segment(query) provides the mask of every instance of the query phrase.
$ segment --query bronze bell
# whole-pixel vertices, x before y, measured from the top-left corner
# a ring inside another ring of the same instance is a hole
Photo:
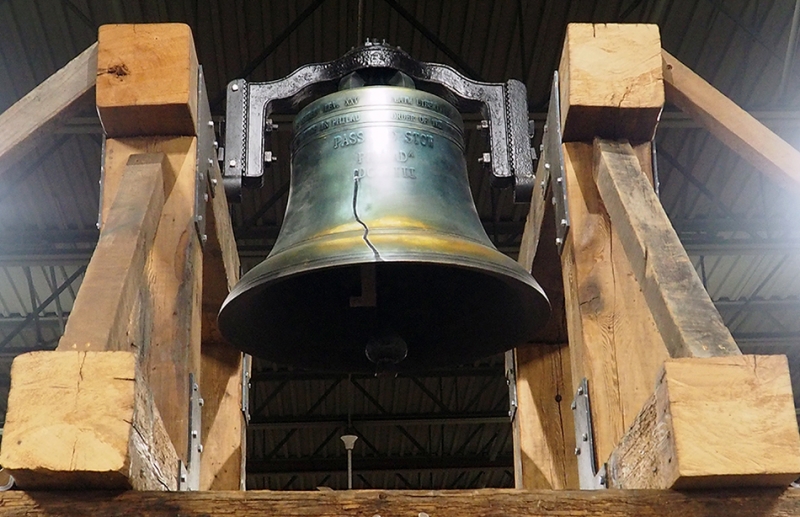
[[[312,369],[349,372],[412,371],[468,362],[526,343],[547,322],[549,301],[534,278],[517,263],[496,250],[485,233],[471,197],[464,155],[463,122],[455,107],[436,95],[408,87],[368,86],[339,91],[310,103],[295,117],[291,169],[291,187],[283,226],[269,257],[245,275],[224,302],[218,319],[221,332],[243,351],[272,361]]]

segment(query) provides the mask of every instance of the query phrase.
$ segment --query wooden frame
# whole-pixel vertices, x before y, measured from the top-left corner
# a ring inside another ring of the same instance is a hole
[[[572,226],[560,258],[555,250],[553,209],[534,204],[526,224],[519,262],[536,272],[551,295],[556,314],[535,349],[516,351],[519,404],[515,426],[517,482],[523,488],[576,488],[573,427],[567,406],[581,377],[590,377],[598,460],[608,460],[609,484],[622,488],[689,488],[771,486],[779,489],[684,494],[668,491],[625,492],[509,491],[452,492],[250,493],[2,493],[0,500],[6,514],[49,515],[90,508],[96,514],[117,512],[119,505],[143,514],[206,514],[224,506],[225,511],[314,515],[403,513],[491,515],[501,508],[506,515],[593,514],[615,515],[800,514],[800,495],[780,490],[800,474],[800,448],[785,357],[742,356],[704,290],[651,189],[650,140],[665,96],[698,118],[743,156],[781,181],[800,183],[795,166],[800,156],[660,48],[657,27],[641,25],[571,25],[568,30],[561,67],[564,166]],[[99,48],[92,47],[0,117],[0,130],[26,117],[31,105],[41,114],[18,139],[0,150],[0,167],[23,157],[52,122],[83,101],[93,86],[85,71],[100,72],[96,96],[105,128],[114,136],[106,144],[101,238],[58,351],[24,355],[16,361],[1,459],[23,488],[97,488],[176,489],[178,461],[187,461],[188,373],[198,373],[205,404],[201,489],[240,489],[243,485],[243,421],[241,411],[241,354],[227,346],[215,326],[217,308],[238,277],[239,264],[219,170],[213,166],[207,192],[207,242],[194,230],[197,181],[198,67],[189,27],[166,23],[132,31],[131,26],[104,26]],[[70,454],[52,454],[32,432],[48,416],[50,431],[73,444]],[[74,386],[67,396],[85,402],[64,408],[60,386]],[[48,111],[36,103],[50,91],[60,91]],[[93,414],[96,405],[120,409],[112,414]],[[182,65],[165,69],[156,65],[166,57]],[[719,421],[739,431],[713,432]],[[97,306],[114,307],[99,321]],[[594,59],[598,48],[613,59]],[[757,138],[765,145],[738,145]],[[116,462],[83,460],[112,457]]]

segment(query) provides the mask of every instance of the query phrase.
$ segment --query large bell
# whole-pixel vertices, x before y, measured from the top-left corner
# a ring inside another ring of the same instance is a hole
[[[246,274],[226,299],[219,316],[220,331],[243,351],[272,361],[312,369],[350,372],[407,371],[464,363],[514,347],[531,339],[548,318],[550,306],[540,286],[526,270],[494,248],[484,231],[470,194],[464,154],[463,123],[455,107],[437,96],[411,88],[388,86],[370,86],[340,91],[316,100],[303,109],[295,118],[292,148],[291,186],[284,222],[270,257]]]

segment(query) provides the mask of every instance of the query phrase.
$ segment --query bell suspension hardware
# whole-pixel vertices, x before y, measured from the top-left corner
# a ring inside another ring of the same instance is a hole
[[[574,452],[577,458],[580,489],[603,489],[608,487],[607,467],[604,462],[598,470],[594,442],[588,380],[583,377],[571,406],[573,413],[576,437],[576,447]]]
[[[273,113],[295,113],[297,105],[308,99],[335,91],[339,81],[356,72],[385,69],[402,72],[407,79],[405,85],[417,83],[438,94],[463,112],[481,112],[487,124],[493,185],[500,187],[513,186],[515,201],[529,202],[533,188],[535,151],[530,146],[534,125],[529,124],[526,87],[516,79],[503,83],[488,83],[471,80],[446,65],[416,61],[399,48],[368,41],[366,45],[353,49],[338,60],[303,66],[284,78],[266,83],[250,83],[240,78],[229,83],[226,114],[225,165],[222,170],[227,195],[232,202],[240,200],[242,186],[261,187],[265,168],[275,159],[270,148],[270,133],[276,129],[270,118]]]
[[[549,318],[549,304],[540,286],[522,266],[496,250],[483,229],[471,195],[464,152],[463,123],[459,109],[485,110],[490,137],[492,176],[498,184],[513,185],[517,199],[529,195],[533,179],[525,89],[521,83],[490,84],[470,81],[446,66],[417,62],[401,51],[384,45],[373,44],[352,51],[336,62],[304,66],[283,80],[253,85],[237,79],[229,87],[225,169],[227,193],[236,198],[242,185],[260,182],[271,123],[262,127],[275,111],[302,107],[294,118],[291,151],[291,181],[285,217],[277,240],[267,259],[244,275],[225,301],[219,315],[219,331],[244,352],[284,364],[319,370],[374,373],[422,370],[472,361],[530,341]]]

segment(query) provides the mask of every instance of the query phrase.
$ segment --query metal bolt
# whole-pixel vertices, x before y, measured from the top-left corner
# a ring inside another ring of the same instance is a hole
[[[565,219],[561,219],[560,224],[562,227],[566,227],[568,223],[569,222]]]
[[[182,474],[181,473],[180,479],[182,483],[184,483],[188,480],[187,479],[186,475]]]
[[[584,390],[582,386],[580,386],[577,391],[578,396],[579,395],[583,395],[584,394]]]
[[[510,417],[512,416],[512,412],[510,409],[508,412],[508,416]]]
[[[545,169],[548,170],[552,167],[550,165],[549,163],[545,163],[544,166]]]
[[[555,240],[555,241],[557,245],[561,245],[563,241],[562,238],[558,237]]]
[[[229,167],[235,167],[236,165],[236,160],[230,160],[229,163]]]
[[[231,90],[234,91],[238,91],[239,87],[238,84],[232,84],[231,86]]]
[[[202,222],[203,220],[203,216],[198,214],[196,218],[197,222]]]
[[[210,127],[214,127],[214,122],[210,120],[210,121],[207,122],[207,125]]]
[[[545,184],[546,184],[544,179],[542,179],[541,184],[541,188],[543,189],[545,188]]]
[[[510,379],[506,379],[506,382],[507,386],[510,386]]]
[[[203,452],[203,446],[202,444],[198,444],[197,449],[198,452],[201,453]]]
[[[204,244],[207,242],[208,238],[209,237],[205,234],[204,233],[201,237],[201,241],[203,245]]]
[[[198,403],[198,404],[201,408],[204,404],[204,400],[203,398],[199,398]]]
[[[539,150],[541,154],[542,153],[544,148],[544,144],[540,144],[539,146]]]
[[[557,177],[556,180],[558,183],[562,183],[563,179],[562,177]]]
[[[215,178],[212,178],[211,181],[212,186],[215,187],[217,186],[218,182],[219,181]]]
[[[199,175],[199,178],[202,182],[205,178],[205,175],[202,171]]]
[[[581,449],[577,447],[574,450],[574,455],[578,456],[579,455],[581,454]]]
[[[204,201],[207,202],[209,198],[208,194],[206,193],[204,193]]]
[[[601,475],[600,478],[600,485],[602,486],[606,486],[607,484],[607,479],[605,475]]]
[[[556,199],[554,195],[551,199],[552,204],[555,206],[556,204]]]
[[[588,440],[588,434],[586,433],[582,433],[581,439],[583,440],[581,441],[587,442]]]
[[[577,406],[575,401],[574,400],[571,404],[571,408],[573,411],[576,410]]]
[[[192,434],[192,438],[196,439],[198,436],[198,432],[195,430],[193,430],[191,434]]]
[[[99,222],[96,223],[96,228],[99,230],[101,227],[101,223]]]
[[[193,391],[198,391],[199,389],[199,387],[197,383],[193,383],[193,385],[192,387]]]

